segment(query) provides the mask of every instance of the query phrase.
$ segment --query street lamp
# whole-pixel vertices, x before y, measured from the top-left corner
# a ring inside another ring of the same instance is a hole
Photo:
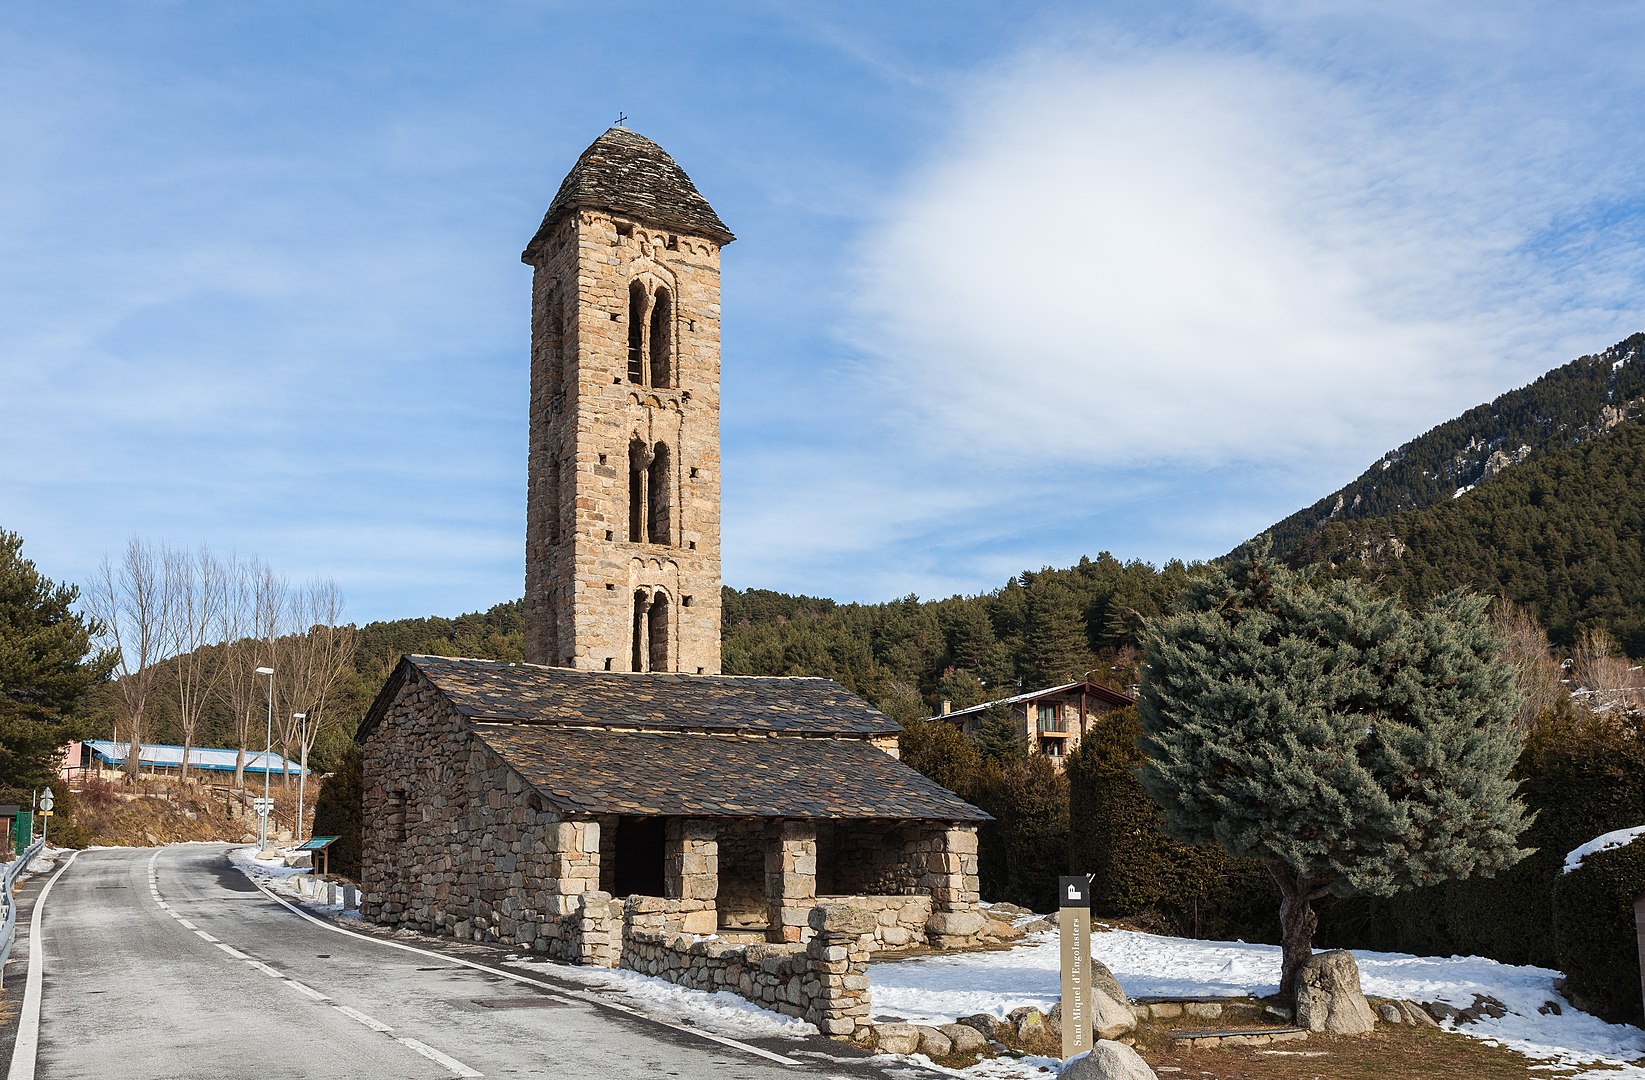
[[[254,668],[254,674],[268,676],[268,705],[265,753],[263,761],[265,784],[263,811],[260,820],[260,850],[267,851],[267,830],[270,807],[269,798],[269,761],[272,743],[272,714],[274,675],[274,669],[267,667]]]
[[[299,801],[297,819],[296,835],[299,843],[303,842],[303,819],[306,772],[306,713],[293,713],[293,719],[298,721],[300,725],[300,760]]]

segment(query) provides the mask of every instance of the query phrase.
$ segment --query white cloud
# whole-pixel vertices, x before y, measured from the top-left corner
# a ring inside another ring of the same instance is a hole
[[[1580,333],[1595,348],[1639,314],[1566,310],[1591,277],[1574,258],[1525,253],[1557,215],[1579,209],[1598,193],[1546,168],[1561,149],[1495,130],[1495,110],[1358,89],[1268,58],[1175,49],[1170,52],[1025,54],[975,88],[960,108],[953,131],[892,201],[864,247],[856,343],[869,355],[877,397],[897,402],[925,445],[1027,468],[1281,462],[1308,469],[1359,462],[1548,366],[1549,349]]]

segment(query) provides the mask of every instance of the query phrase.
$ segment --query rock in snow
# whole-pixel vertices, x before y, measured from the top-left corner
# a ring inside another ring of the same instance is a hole
[[[1374,1029],[1375,1018],[1361,989],[1358,967],[1351,953],[1343,949],[1314,954],[1306,961],[1297,976],[1296,1004],[1297,1026],[1311,1031],[1342,1035],[1367,1033]]]
[[[1118,1042],[1098,1041],[1091,1050],[1068,1060],[1059,1073],[1059,1080],[1157,1080],[1157,1075],[1133,1049]]]

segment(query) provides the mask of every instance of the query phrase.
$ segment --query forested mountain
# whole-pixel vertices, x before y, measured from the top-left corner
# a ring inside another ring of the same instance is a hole
[[[1575,446],[1645,413],[1645,334],[1637,334],[1597,355],[1585,356],[1545,374],[1535,382],[1468,411],[1387,454],[1353,482],[1271,527],[1276,553],[1295,561],[1294,554],[1313,531],[1332,522],[1355,522],[1440,505],[1523,462]]]
[[[1415,601],[1459,586],[1509,598],[1536,614],[1554,641],[1569,645],[1588,626],[1607,628],[1630,656],[1645,655],[1645,423],[1629,422],[1571,447],[1542,453],[1463,496],[1430,507],[1372,519],[1329,522],[1300,538],[1289,555],[1293,564],[1320,563],[1374,581],[1387,591]]]

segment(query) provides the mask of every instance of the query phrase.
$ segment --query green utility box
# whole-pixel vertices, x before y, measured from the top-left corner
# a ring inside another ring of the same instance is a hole
[[[20,810],[15,819],[13,829],[13,842],[14,850],[20,853],[26,849],[33,841],[32,811],[26,810]]]

